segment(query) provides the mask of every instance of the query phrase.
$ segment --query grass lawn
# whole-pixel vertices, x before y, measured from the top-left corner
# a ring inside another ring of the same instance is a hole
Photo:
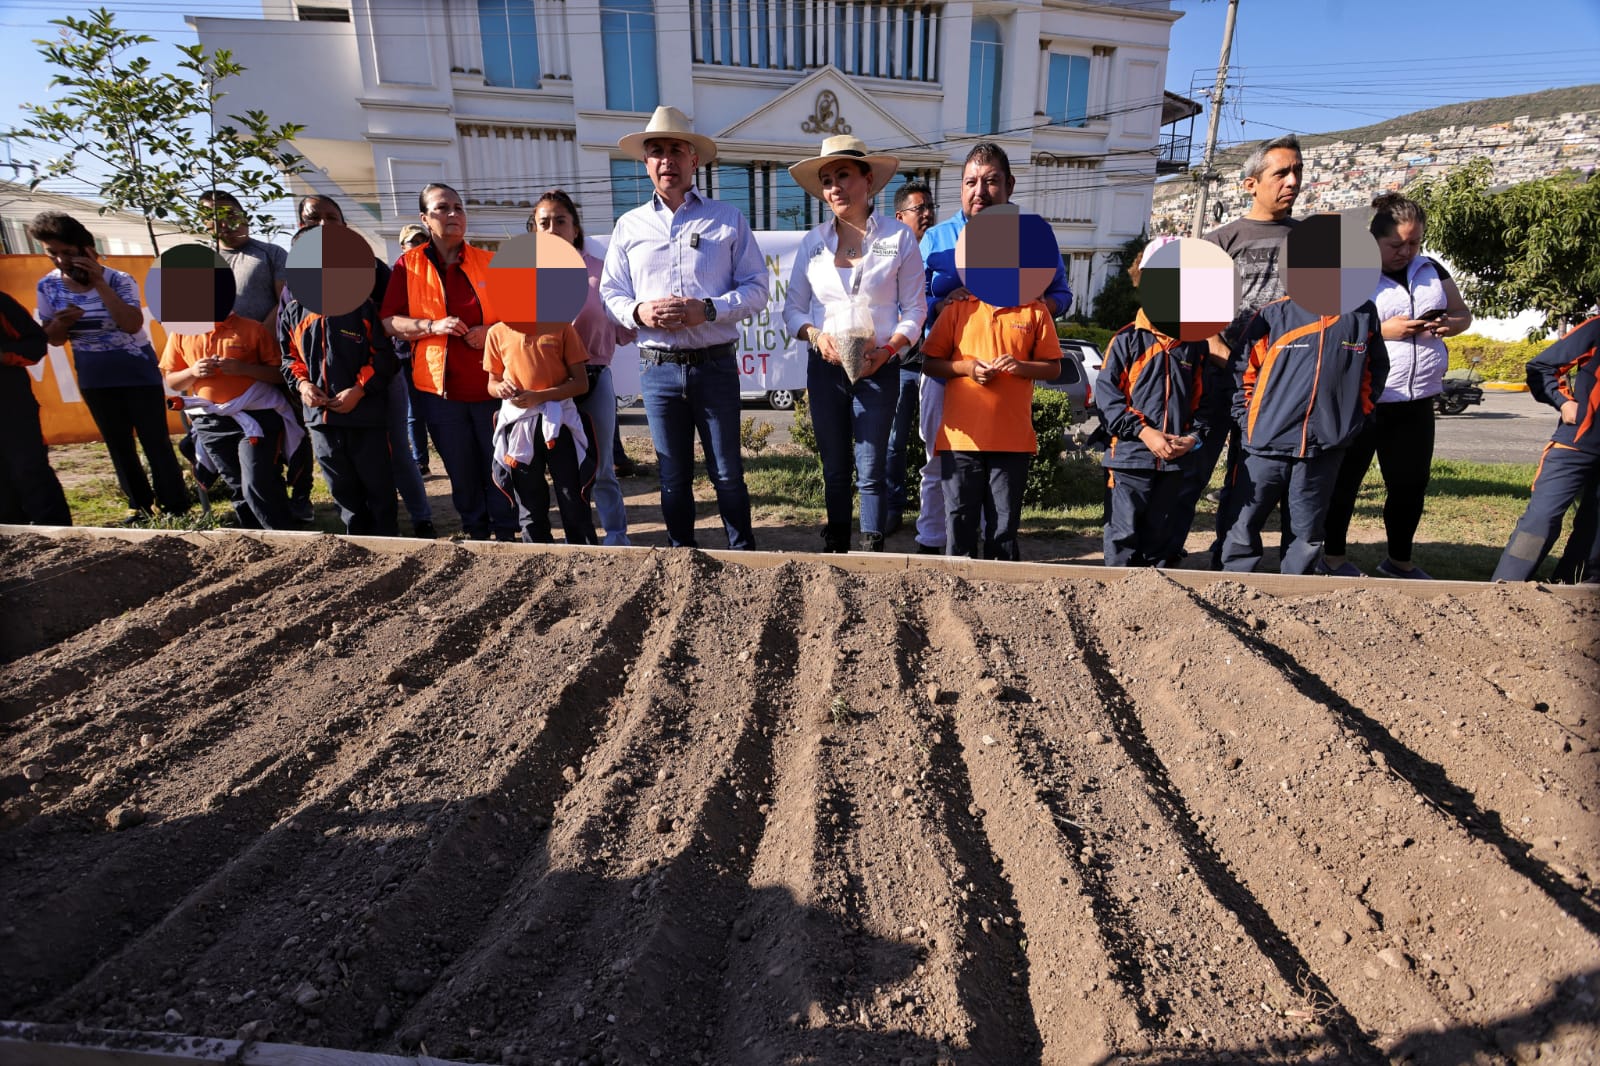
[[[1436,460],[1415,554],[1416,561],[1439,579],[1487,580],[1527,500],[1534,464],[1493,464]],[[817,528],[823,523],[822,477],[817,460],[797,444],[769,445],[746,457],[746,476],[754,510],[769,525]],[[61,478],[76,525],[118,525],[129,515],[104,448],[99,443],[51,447],[51,462]],[[1103,472],[1096,461],[1073,460],[1067,506],[1024,509],[1023,528],[1026,537],[1100,537]],[[1349,557],[1360,568],[1371,574],[1384,557],[1381,478],[1375,462],[1363,485],[1350,532]],[[137,524],[184,528],[212,528],[234,524],[226,500],[213,499],[213,515],[206,519],[197,509],[188,516]],[[317,530],[342,532],[336,509],[319,474],[313,494]],[[1203,499],[1193,528],[1202,533],[1215,525],[1215,504]],[[440,515],[436,500],[436,518],[442,534],[460,528],[447,504]],[[629,438],[629,448],[636,458],[653,461],[648,440]],[[696,494],[710,498],[710,489],[701,475]],[[1276,544],[1276,532],[1268,532],[1268,546]],[[1220,485],[1220,470],[1212,483]],[[1547,575],[1553,559],[1541,571]]]

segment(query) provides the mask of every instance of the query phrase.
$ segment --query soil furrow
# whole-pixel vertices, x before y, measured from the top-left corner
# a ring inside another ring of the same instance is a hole
[[[1558,923],[1563,938],[1526,962],[1542,973],[1573,974],[1594,941],[1579,924],[1534,892],[1513,899],[1484,896],[1479,871],[1502,866],[1505,859],[1410,787],[1413,782],[1370,757],[1361,711],[1315,688],[1309,695],[1294,683],[1312,674],[1254,635],[1256,620],[1231,617],[1154,574],[1135,577],[1148,601],[1136,609],[1127,597],[1082,613],[1076,620],[1086,644],[1103,635],[1101,676],[1109,702],[1139,713],[1120,715],[1119,729],[1136,729],[1141,764],[1166,778],[1160,789],[1195,827],[1197,870],[1218,894],[1235,893],[1248,910],[1240,918],[1290,980],[1304,982],[1309,998],[1339,1036],[1359,1048],[1359,1033],[1370,1032],[1386,1050],[1409,1031],[1444,1019],[1513,1013],[1527,991],[1516,979],[1486,990],[1449,980],[1463,970],[1482,972],[1483,958],[1511,951],[1522,923]],[[1205,633],[1203,659],[1186,656],[1183,664],[1212,666],[1190,687],[1175,680],[1170,645],[1184,633]],[[1484,1047],[1464,1031],[1439,1036],[1434,1054],[1482,1055]],[[1230,753],[1249,741],[1270,744],[1275,736],[1283,748],[1254,751],[1248,763]]]

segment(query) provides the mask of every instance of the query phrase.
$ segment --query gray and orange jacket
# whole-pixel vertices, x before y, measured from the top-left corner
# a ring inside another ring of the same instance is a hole
[[[355,311],[331,317],[315,314],[286,292],[278,323],[278,337],[283,355],[283,376],[298,402],[300,381],[311,381],[330,397],[359,383],[366,393],[351,411],[340,415],[323,408],[303,407],[307,425],[343,428],[386,427],[388,413],[387,386],[399,367],[391,341],[384,332],[376,306],[370,299]]]
[[[1112,439],[1102,461],[1107,469],[1140,470],[1178,469],[1181,462],[1159,460],[1138,437],[1146,426],[1174,435],[1192,435],[1203,442],[1227,416],[1226,395],[1205,388],[1202,380],[1208,349],[1206,342],[1184,342],[1152,330],[1142,311],[1137,320],[1114,335],[1092,392],[1103,422]]]
[[[1526,365],[1526,382],[1535,398],[1559,410],[1567,401],[1579,404],[1575,424],[1559,423],[1551,439],[1555,444],[1600,455],[1600,415],[1600,389],[1596,388],[1596,377],[1600,370],[1600,359],[1596,358],[1600,337],[1600,316],[1595,316],[1574,328]]]
[[[1316,316],[1285,297],[1260,309],[1244,331],[1234,358],[1236,389],[1232,404],[1233,417],[1241,429],[1241,445],[1251,454],[1288,458],[1308,458],[1349,444],[1374,409],[1387,377],[1388,360],[1376,308],[1370,300],[1342,316]]]

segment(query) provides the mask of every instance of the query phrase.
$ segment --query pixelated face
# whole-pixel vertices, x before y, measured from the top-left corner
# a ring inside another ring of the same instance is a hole
[[[1397,273],[1405,270],[1419,252],[1424,236],[1424,228],[1421,222],[1404,222],[1397,225],[1389,235],[1376,238],[1382,261],[1382,269],[1387,272]]]
[[[963,170],[961,193],[962,211],[969,219],[991,205],[1008,203],[1014,189],[1014,178],[1008,176],[997,163],[973,159]]]
[[[1289,148],[1276,148],[1266,153],[1263,171],[1259,177],[1247,177],[1243,184],[1252,197],[1256,210],[1275,218],[1285,217],[1290,214],[1301,187],[1303,163],[1299,152]]]
[[[424,210],[420,216],[433,238],[443,240],[461,240],[466,233],[467,217],[465,208],[456,194],[446,188],[435,188],[428,191],[424,200]]]
[[[676,139],[663,138],[646,140],[644,147],[647,173],[657,192],[663,196],[681,195],[692,186],[699,163],[698,155],[693,145],[688,142]]]
[[[933,224],[936,220],[936,208],[930,196],[919,192],[910,195],[904,204],[896,213],[896,218],[911,229],[913,233],[919,240]]]

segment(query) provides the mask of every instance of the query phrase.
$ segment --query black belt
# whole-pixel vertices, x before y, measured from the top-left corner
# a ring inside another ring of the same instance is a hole
[[[667,364],[689,366],[695,366],[725,358],[731,358],[737,353],[737,342],[729,342],[725,344],[702,348],[640,348],[641,361],[646,365],[658,365]]]

